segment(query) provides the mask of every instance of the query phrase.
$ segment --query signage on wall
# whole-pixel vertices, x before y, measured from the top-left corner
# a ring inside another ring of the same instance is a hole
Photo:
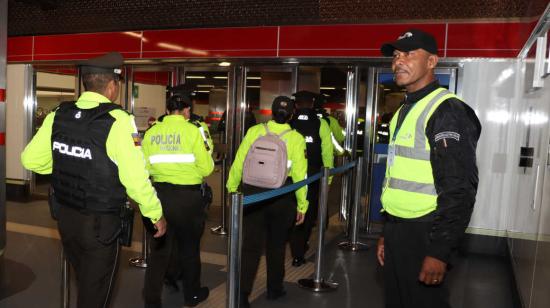
[[[149,126],[149,120],[150,118],[154,118],[156,116],[156,112],[155,108],[147,107],[135,107],[133,113],[135,117],[135,122],[137,127],[139,131],[143,131],[147,129]]]
[[[139,98],[139,87],[138,85],[134,85],[132,89],[132,94],[134,99],[135,99]]]

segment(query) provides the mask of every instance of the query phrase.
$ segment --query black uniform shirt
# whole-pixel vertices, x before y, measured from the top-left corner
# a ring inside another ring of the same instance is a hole
[[[433,171],[435,188],[438,194],[436,211],[430,215],[433,219],[433,224],[430,234],[430,245],[428,249],[428,255],[448,263],[452,249],[456,247],[470,220],[475,200],[478,183],[478,171],[476,163],[476,149],[481,130],[481,125],[474,111],[467,105],[459,99],[451,98],[444,101],[434,112],[428,121],[426,129],[426,136],[430,145],[430,159]],[[397,127],[401,125],[406,115],[413,105],[436,89],[440,87],[436,80],[422,89],[407,95],[399,115]]]

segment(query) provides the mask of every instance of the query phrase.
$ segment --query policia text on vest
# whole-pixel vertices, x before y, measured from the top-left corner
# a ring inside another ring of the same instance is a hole
[[[182,279],[185,303],[186,306],[194,306],[207,298],[209,291],[207,287],[201,287],[200,278],[201,271],[200,250],[200,240],[203,233],[206,215],[205,210],[205,202],[201,188],[204,178],[211,174],[214,164],[200,129],[185,119],[181,112],[182,104],[167,104],[170,113],[146,131],[142,143],[142,147],[146,161],[147,167],[152,177],[168,223],[167,234],[162,238],[153,240],[149,265],[146,269],[144,291],[144,296],[146,307],[161,307],[161,297],[165,276],[170,277],[172,281]]]

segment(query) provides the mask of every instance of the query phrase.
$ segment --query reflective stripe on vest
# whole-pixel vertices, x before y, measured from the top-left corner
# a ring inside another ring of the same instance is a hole
[[[150,164],[165,163],[191,163],[195,162],[195,158],[194,154],[159,154],[155,155],[151,155],[149,158]]]
[[[344,153],[344,149],[338,142],[334,136],[334,135],[331,131],[331,138],[334,149],[335,150],[337,154],[342,154]]]
[[[396,128],[399,112],[397,112],[391,122],[390,137],[390,145],[393,149],[394,155],[391,166],[388,162],[386,169],[386,176],[382,196],[382,203],[385,210],[392,215],[404,218],[416,218],[427,214],[435,209],[437,205],[437,197],[430,160],[430,149],[425,130],[429,118],[441,103],[447,99],[456,96],[444,88],[439,88],[431,93],[411,107],[396,135]]]

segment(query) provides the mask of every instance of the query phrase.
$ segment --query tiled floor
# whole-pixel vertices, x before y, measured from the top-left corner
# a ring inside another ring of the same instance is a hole
[[[8,202],[7,220],[8,225],[4,280],[0,292],[0,308],[60,308],[60,273],[61,261],[60,244],[56,237],[55,222],[50,219],[45,199],[22,203]],[[317,294],[299,288],[295,281],[308,277],[313,273],[313,262],[297,270],[289,266],[286,281],[287,296],[277,301],[267,301],[262,288],[265,272],[261,270],[256,284],[259,288],[253,295],[252,307],[320,308],[329,307],[347,308],[362,307],[383,307],[381,271],[376,262],[374,249],[357,253],[350,253],[339,250],[336,245],[342,238],[342,226],[337,223],[337,217],[333,216],[327,238],[324,271],[324,277],[340,283],[336,292]],[[513,308],[511,276],[505,259],[482,255],[470,255],[460,257],[449,277],[449,283],[452,293],[451,300],[454,308]],[[207,230],[203,239],[203,283],[211,288],[211,298],[199,307],[225,307],[225,288],[226,270],[224,265],[226,248],[225,238],[213,235]],[[137,221],[134,237],[135,245],[130,249],[122,250],[119,272],[112,307],[142,307],[141,291],[143,284],[144,270],[128,266],[127,260],[139,253],[141,236],[141,223]],[[166,308],[183,307],[183,295],[165,290],[164,303]],[[219,207],[212,207],[207,227],[218,225],[219,220]],[[338,199],[338,194],[331,194],[333,208]]]

